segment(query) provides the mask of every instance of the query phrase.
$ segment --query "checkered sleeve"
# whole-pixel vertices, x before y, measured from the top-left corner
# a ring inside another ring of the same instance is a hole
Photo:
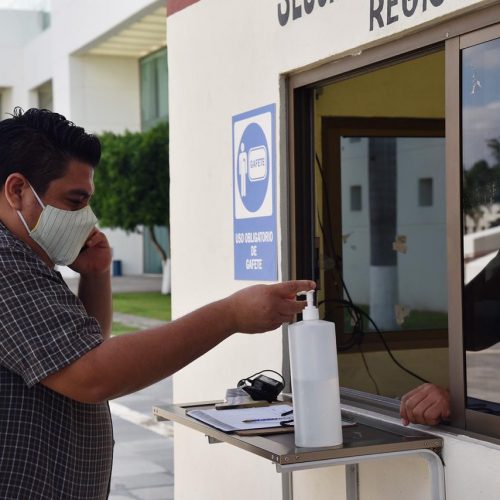
[[[30,387],[75,361],[102,342],[102,335],[100,327],[96,319],[89,316],[80,300],[69,289],[59,275],[48,267],[35,256],[13,249],[2,248],[0,252],[0,365],[19,375],[24,381]]]

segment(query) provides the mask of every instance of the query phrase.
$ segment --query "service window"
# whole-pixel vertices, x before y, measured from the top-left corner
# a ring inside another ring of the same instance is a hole
[[[425,380],[451,389],[452,425],[493,437],[500,437],[500,22],[500,5],[496,4],[354,56],[349,56],[290,78],[291,156],[290,196],[291,276],[316,279],[322,318],[336,322],[340,381],[345,396],[396,412],[399,397]]]
[[[312,147],[314,156],[314,168],[299,175],[312,175],[310,198],[315,247],[312,257],[319,287],[318,300],[324,318],[335,322],[338,340],[340,383],[343,387],[396,398],[424,381],[431,381],[448,387],[447,327],[448,323],[446,245],[444,51],[442,45],[427,53],[392,62],[383,66],[318,84],[313,87]],[[303,206],[307,193],[298,194],[297,214]],[[307,257],[297,248],[297,260]]]

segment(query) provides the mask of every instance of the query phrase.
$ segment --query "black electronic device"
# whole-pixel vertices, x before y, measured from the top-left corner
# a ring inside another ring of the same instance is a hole
[[[251,396],[253,400],[264,400],[270,402],[275,401],[277,397],[284,388],[284,382],[279,381],[267,376],[260,374],[256,374],[253,378],[241,379],[238,385]]]

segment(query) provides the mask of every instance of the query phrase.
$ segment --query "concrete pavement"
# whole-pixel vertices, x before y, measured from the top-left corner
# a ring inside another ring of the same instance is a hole
[[[124,292],[147,291],[161,291],[161,275],[152,274],[150,275],[140,275],[128,276],[112,277],[112,288],[113,292]],[[79,277],[66,276],[62,273],[64,279],[72,291],[76,293],[78,286]]]
[[[167,379],[139,392],[111,401],[110,405],[113,421],[115,443],[111,490],[109,500],[174,500],[173,438],[173,430],[172,423],[157,422],[152,415],[152,406],[166,404],[172,401],[172,379]]]
[[[113,321],[118,322],[122,324],[140,329],[152,328],[153,327],[160,326],[166,322],[158,320],[152,318],[148,318],[131,315],[122,313],[114,312],[113,315]]]

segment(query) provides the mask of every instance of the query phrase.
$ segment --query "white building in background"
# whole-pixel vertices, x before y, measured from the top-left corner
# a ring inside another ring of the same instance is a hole
[[[92,133],[107,131],[116,133],[145,130],[158,121],[167,119],[166,24],[165,0],[51,0],[4,0],[0,5],[0,114],[2,119],[17,106],[26,109],[30,107],[44,107],[60,113]],[[142,234],[127,234],[120,230],[106,230],[113,252],[113,259],[121,262],[122,274],[161,273],[161,265]],[[165,241],[166,232],[164,227],[159,239]]]

